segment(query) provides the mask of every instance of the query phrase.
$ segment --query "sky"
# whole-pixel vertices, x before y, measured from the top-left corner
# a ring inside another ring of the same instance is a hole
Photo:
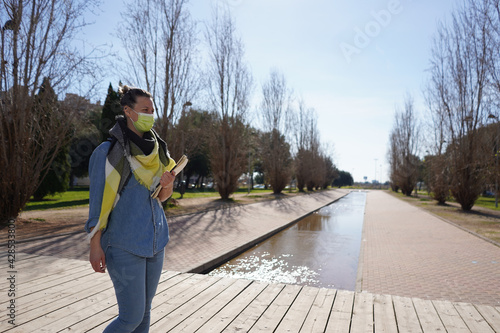
[[[252,110],[256,110],[261,98],[262,83],[268,79],[271,69],[277,69],[283,73],[289,86],[297,98],[302,98],[308,108],[314,108],[317,115],[321,141],[331,148],[328,152],[339,169],[350,172],[355,181],[374,180],[385,182],[388,178],[387,154],[389,134],[392,128],[396,108],[403,106],[405,95],[409,94],[414,98],[416,112],[423,118],[426,111],[422,92],[427,82],[432,39],[439,21],[446,20],[459,1],[455,0],[291,0],[191,0],[188,7],[193,18],[199,22],[200,39],[203,35],[204,25],[210,21],[213,7],[222,4],[230,8],[235,20],[238,35],[244,43],[245,57],[253,76]],[[95,22],[84,29],[84,37],[93,43],[113,45],[113,51],[124,52],[119,39],[115,36],[121,20],[122,0],[107,0],[100,8],[87,15],[87,20]],[[110,77],[109,81],[102,84],[105,92],[110,81],[115,86],[120,78]]]

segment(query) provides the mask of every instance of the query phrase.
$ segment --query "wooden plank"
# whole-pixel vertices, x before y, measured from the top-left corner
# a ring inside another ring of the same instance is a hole
[[[57,277],[52,276],[52,275],[41,278],[31,282],[27,283],[23,281],[22,284],[23,287],[19,290],[21,298],[36,292],[53,287],[53,286],[60,285],[64,283],[72,281],[75,277],[81,277],[89,275],[98,274],[91,269],[80,267],[71,267],[61,275]]]
[[[458,312],[469,328],[473,332],[490,333],[494,333],[493,329],[492,329],[488,323],[476,309],[473,305],[465,303],[453,303]]]
[[[332,309],[333,304],[337,290],[331,289],[321,288],[318,293],[315,299],[312,307],[308,314],[304,323],[300,331],[306,333],[324,333],[328,322],[329,315]]]
[[[364,293],[357,293],[355,294],[351,327],[351,332],[368,332],[373,333],[374,325],[373,320],[374,316],[373,309],[373,294],[362,292]]]
[[[72,281],[43,290],[39,292],[33,293],[23,298],[22,303],[23,305],[19,313],[24,318],[31,318],[51,309],[53,310],[67,305],[80,298],[84,298],[103,290],[112,287],[112,282],[107,274],[97,274],[93,276],[85,276],[80,278],[76,278]]]
[[[215,297],[192,314],[177,326],[172,329],[171,332],[189,332],[187,333],[195,332],[213,317],[231,301],[251,284],[252,281],[241,279],[236,281],[217,295]]]
[[[216,282],[212,284],[194,296],[189,298],[182,304],[165,316],[159,321],[154,324],[152,332],[164,332],[172,330],[175,327],[180,324],[198,310],[235,282],[237,280],[231,279],[223,279],[219,278]],[[207,276],[204,278],[209,281],[213,281],[215,277]]]
[[[63,331],[79,332],[83,332],[97,325],[95,324],[104,322],[109,323],[109,321],[117,316],[118,310],[115,298],[113,300],[112,305],[106,309],[105,304],[93,304],[91,309],[88,309],[91,313],[82,321],[72,323],[66,327]],[[189,278],[190,274],[181,274],[178,272],[168,271],[164,271],[158,286],[157,294],[162,293],[171,288],[176,288],[179,283]],[[156,296],[153,300],[153,306]]]
[[[40,256],[33,254],[29,254],[21,252],[16,252],[15,257],[14,256],[15,261],[13,262],[14,268],[15,269],[19,270],[19,268],[24,268],[28,265],[33,265],[32,261],[35,259],[39,258]],[[6,250],[0,258],[0,269],[5,270],[10,269],[11,263],[8,261],[9,259],[7,251]],[[54,258],[52,258],[53,262]],[[47,257],[50,258],[52,257]],[[45,259],[48,260],[50,259]]]
[[[336,294],[329,320],[327,326],[325,333],[344,333],[350,331],[350,327],[353,308],[354,300],[354,292],[343,290],[339,290]]]
[[[22,251],[18,251],[15,253],[21,255],[23,259],[25,259],[30,258],[36,256],[40,256],[36,254],[27,253]],[[8,257],[8,253],[5,251],[0,253],[0,260],[1,260]],[[7,241],[6,242],[5,240],[4,245],[7,245]],[[0,242],[0,246],[2,245]],[[15,243],[18,244],[20,243]]]
[[[263,292],[258,295],[231,323],[223,332],[247,332],[254,326],[257,321],[262,315],[270,305],[282,291],[285,286],[284,284],[274,284],[266,286]]]
[[[431,301],[413,298],[413,303],[423,332],[445,332],[446,330],[438,314]]]
[[[37,257],[26,262],[27,264],[18,270],[20,277],[20,282],[25,283],[32,282],[38,279],[44,278],[48,276],[52,276],[56,278],[61,275],[64,275],[69,268],[78,267],[84,267],[90,265],[85,261],[83,261],[66,259],[41,256],[43,257]]]
[[[96,322],[95,315],[112,307],[116,307],[116,300],[114,294],[114,290],[110,283],[107,288],[101,291],[87,297],[77,297],[75,302],[69,303],[65,303],[59,302],[55,304],[61,308],[51,311],[45,307],[42,308],[41,315],[31,321],[27,322],[25,326],[31,327],[37,327],[40,332],[53,332],[60,331],[72,326],[74,324],[89,319],[85,328],[91,327]],[[164,288],[168,285],[164,281],[169,280],[180,273],[174,272],[168,272],[163,274],[160,279],[159,288]],[[118,309],[114,309],[111,317],[115,317]],[[69,297],[73,300],[76,299]],[[66,304],[62,307],[59,306]],[[83,289],[81,292],[85,292]],[[23,314],[23,319],[25,319]]]
[[[422,332],[418,318],[412,301],[410,298],[397,296],[393,296],[393,301],[396,318],[397,323],[399,332],[401,333],[410,332],[408,333]]]
[[[109,288],[91,296],[67,305],[35,319],[27,324],[30,328],[37,327],[37,332],[57,332],[64,329],[73,323],[78,322],[97,312],[104,303],[102,309],[106,309],[112,306],[115,302],[115,294],[113,288]],[[89,313],[89,308],[94,313]]]
[[[432,301],[433,305],[443,324],[447,332],[467,333],[471,332],[451,302],[447,301]]]
[[[303,287],[296,285],[286,285],[282,291],[270,305],[250,330],[249,332],[273,332],[276,328],[290,307],[300,291]]]
[[[298,333],[301,329],[319,291],[319,289],[307,286],[304,286],[301,290],[298,295],[278,326],[275,332],[279,333],[282,332],[296,332]]]
[[[56,277],[52,276],[47,276],[28,283],[24,282],[20,282],[16,297],[19,302],[27,304],[32,303],[34,299],[42,297],[50,289],[55,287],[60,288],[74,283],[75,277],[86,278],[90,278],[92,272],[88,270],[84,271],[79,267],[69,268],[67,272]],[[0,306],[4,306],[1,303]]]
[[[168,280],[165,285],[159,284],[157,291],[152,303],[152,308],[158,308],[164,303],[171,299],[177,295],[182,293],[186,290],[191,288],[205,278],[192,273],[178,273],[173,281]],[[171,285],[176,287],[171,289]]]
[[[255,281],[232,300],[220,311],[202,326],[199,329],[200,332],[221,332],[229,326],[232,321],[247,307],[255,300],[262,291],[266,288],[267,284],[259,281]]]
[[[114,317],[102,322],[101,321],[96,321],[96,323],[98,323],[100,322],[100,324],[90,329],[88,329],[84,332],[87,333],[102,333],[104,330],[111,322],[117,316],[115,315]],[[117,310],[115,313],[116,314]],[[116,307],[117,309],[117,306]]]
[[[54,292],[50,289],[45,292],[42,298],[38,298],[36,302],[25,303],[26,299],[20,304],[18,304],[19,308],[17,315],[19,325],[26,324],[31,325],[31,321],[41,317],[47,316],[52,312],[65,307],[80,300],[98,293],[102,292],[107,289],[112,288],[111,282],[107,283],[90,283],[93,281],[88,281],[87,283],[81,286],[73,285],[73,288],[69,288],[60,293]],[[2,327],[4,323],[0,323],[0,327]],[[90,292],[90,288],[93,288]]]
[[[496,308],[492,306],[482,305],[475,305],[476,308],[482,316],[485,319],[495,332],[500,332],[500,313]]]
[[[47,279],[48,276],[50,276],[54,279],[58,278],[57,277],[65,274],[66,270],[78,266],[70,262],[66,264],[60,259],[53,260],[42,258],[43,262],[39,264],[37,264],[33,261],[26,262],[26,265],[16,265],[13,271],[17,272],[16,273],[16,279],[19,285],[24,284],[33,283],[41,279]],[[38,260],[36,257],[32,260]]]
[[[212,277],[207,278],[207,276],[196,274],[184,281],[175,288],[167,293],[163,293],[157,296],[152,302],[155,306],[151,316],[151,328],[152,332],[157,331],[161,332],[161,328],[166,319],[167,316],[180,307],[213,285],[220,280],[220,278]]]
[[[111,306],[100,311],[95,313],[90,317],[88,317],[82,321],[73,323],[64,329],[59,332],[87,332],[102,333],[112,320],[117,317],[118,310],[118,306],[115,301]]]
[[[380,333],[378,332],[396,333],[398,332],[395,314],[392,299],[392,297],[388,295],[374,295],[374,318],[375,332]]]
[[[54,317],[53,321],[43,327],[40,325],[42,332],[59,332],[68,328],[69,327],[77,327],[76,323],[87,322],[87,326],[90,320],[92,320],[95,315],[112,307],[116,308],[114,314],[115,316],[117,313],[116,299],[115,295],[114,288],[109,288],[103,292],[94,295],[76,303],[74,303],[65,308],[52,313],[47,317]],[[172,272],[168,272],[161,275],[158,288],[164,288],[174,286],[178,280],[178,279],[173,278],[180,273]],[[59,312],[64,311],[70,315],[64,315]],[[79,325],[83,331],[85,326]]]

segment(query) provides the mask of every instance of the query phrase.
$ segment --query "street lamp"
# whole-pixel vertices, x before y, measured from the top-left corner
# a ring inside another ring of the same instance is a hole
[[[7,62],[4,57],[5,45],[4,46],[5,40],[5,31],[8,30],[14,31],[15,26],[14,21],[8,19],[2,28],[1,35],[1,51],[0,49],[1,56],[0,63],[1,61],[0,67],[0,71],[1,75],[4,75],[5,71],[6,71],[5,66]],[[0,91],[2,91],[3,84],[3,80],[4,79],[0,80]]]
[[[499,160],[498,153],[498,130],[497,133],[495,143],[495,207],[498,208],[498,158]],[[488,114],[488,119],[495,119],[496,121],[497,126],[498,128],[499,117],[492,114]]]
[[[183,104],[182,109],[181,117],[182,121],[182,128],[181,132],[182,146],[182,155],[186,154],[185,153],[185,144],[184,137],[185,125],[184,127],[185,118],[184,120],[186,106],[187,108],[193,104],[189,101],[188,101]],[[181,179],[180,187],[179,191],[181,195],[180,199],[182,199],[186,189],[186,185],[184,179],[184,170],[181,170],[181,175],[180,179]]]

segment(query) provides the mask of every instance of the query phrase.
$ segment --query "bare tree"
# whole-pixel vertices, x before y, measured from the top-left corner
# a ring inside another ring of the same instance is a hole
[[[314,109],[307,108],[304,101],[299,101],[298,111],[294,114],[294,118],[292,123],[294,135],[295,155],[295,174],[297,181],[297,187],[300,191],[304,191],[304,187],[311,191],[322,183],[322,175],[325,170],[320,162],[321,158],[319,132],[317,125],[317,117]]]
[[[470,210],[483,189],[484,179],[485,161],[481,139],[478,129],[483,126],[488,116],[487,106],[485,102],[488,74],[488,65],[491,59],[490,38],[488,31],[488,18],[484,12],[475,11],[472,5],[473,1],[469,1],[453,13],[451,24],[447,25],[443,23],[439,26],[435,39],[431,61],[430,100],[433,106],[431,111],[443,114],[436,116],[444,122],[444,137],[447,143],[447,162],[450,172],[450,190],[455,199],[460,203],[463,210]]]
[[[484,59],[488,61],[488,87],[487,92],[490,98],[490,103],[496,107],[492,110],[490,110],[494,115],[499,116],[500,102],[500,57],[498,56],[500,53],[500,0],[482,0],[480,1],[470,1],[470,4],[477,20],[486,20],[485,33],[488,40],[486,55]]]
[[[0,13],[1,26],[0,100],[0,169],[2,170],[0,178],[0,223],[5,223],[10,219],[15,219],[37,187],[59,150],[65,144],[73,111],[49,99],[37,99],[36,94],[40,90],[44,77],[50,83],[56,92],[66,92],[69,86],[77,79],[86,82],[81,76],[90,73],[90,65],[93,54],[82,54],[72,46],[72,42],[79,29],[85,25],[82,21],[82,14],[94,2],[84,1],[11,0],[2,2]]]
[[[273,190],[274,194],[280,194],[289,181],[291,176],[292,168],[292,162],[290,148],[284,135],[287,127],[287,116],[290,112],[291,92],[287,87],[285,76],[276,69],[271,71],[269,79],[262,86],[262,91],[263,99],[261,103],[261,113],[263,117],[263,127],[265,131],[262,144],[262,158],[263,168],[269,183]]]
[[[325,189],[329,186],[333,186],[333,182],[339,177],[339,172],[334,163],[332,159],[327,153],[328,150],[324,149],[323,150],[322,158],[322,162],[324,165],[325,172],[324,174],[323,181],[320,185],[321,188]]]
[[[405,195],[410,196],[417,183],[419,172],[419,160],[418,156],[419,144],[419,124],[414,113],[413,98],[409,94],[405,98],[404,110],[400,110],[396,109],[394,125],[390,137],[390,150],[388,154],[391,167],[391,172],[390,179],[394,183],[393,188],[400,188]]]
[[[210,58],[207,70],[207,85],[210,105],[216,116],[215,128],[210,129],[211,138],[210,151],[210,161],[211,167],[218,191],[222,199],[227,199],[238,187],[238,178],[245,171],[247,149],[245,143],[246,132],[245,119],[249,106],[249,95],[252,83],[252,77],[243,59],[244,52],[241,40],[236,37],[235,26],[228,10],[221,11],[219,9],[214,12],[213,20],[207,28],[206,37],[208,44]]]
[[[264,132],[261,138],[260,150],[262,161],[262,167],[268,184],[270,184],[274,194],[280,194],[289,182],[290,181],[292,164],[293,161],[291,156],[289,143],[285,141],[285,136],[273,128],[272,132]]]
[[[499,171],[499,144],[500,134],[498,128],[500,125],[500,59],[500,0],[482,0],[480,1],[470,1],[471,10],[474,14],[476,20],[481,21],[486,21],[485,32],[487,43],[484,60],[488,63],[487,85],[484,91],[486,98],[484,104],[487,110],[489,120],[496,124],[489,126],[488,130],[480,132],[484,133],[485,147],[491,147],[490,151],[485,153],[485,157],[489,159],[489,166],[485,175],[485,183],[489,183],[488,185],[495,183],[496,203],[498,203]]]
[[[128,62],[126,66],[133,75],[128,80],[144,87],[152,93],[157,114],[160,119],[157,123],[157,129],[161,136],[168,139],[174,134],[169,132],[172,124],[180,118],[184,105],[192,100],[199,89],[199,79],[196,74],[196,70],[194,60],[196,56],[196,25],[191,18],[187,8],[188,0],[139,0],[127,2],[125,11],[121,13],[124,24],[117,33],[127,51]]]
[[[390,167],[390,171],[389,178],[392,191],[398,192],[400,188],[399,187],[397,175],[400,168],[400,155],[397,136],[397,132],[393,129],[390,134],[389,141],[389,146],[387,154],[388,162]]]
[[[445,120],[445,114],[442,103],[440,103],[440,99],[432,84],[424,92],[427,103],[428,114],[427,118],[427,136],[428,140],[427,145],[428,148],[424,163],[425,165],[425,180],[430,196],[440,204],[444,204],[448,199],[450,195],[450,184],[449,167],[447,161],[447,156],[445,152],[447,141],[451,139],[447,137],[447,126]],[[445,60],[441,58],[441,61]]]

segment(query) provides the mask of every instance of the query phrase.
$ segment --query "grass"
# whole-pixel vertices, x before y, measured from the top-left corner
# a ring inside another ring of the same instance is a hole
[[[495,197],[483,196],[479,196],[479,198],[475,201],[474,206],[486,208],[494,210],[500,211],[500,207],[495,207]],[[414,194],[409,198],[417,199],[422,202],[435,202],[426,191],[418,191],[418,198]],[[445,202],[450,203],[458,203],[452,196]],[[402,198],[406,197],[401,192],[395,193],[391,191],[390,192]]]
[[[53,196],[48,196],[40,201],[34,201],[33,199],[25,206],[24,211],[41,210],[64,208],[82,207],[89,204],[89,188],[85,186],[81,186]],[[184,194],[183,198],[195,198],[212,197],[216,198],[219,197],[219,193],[213,189],[206,189],[202,190],[196,189],[188,189]],[[253,197],[258,197],[272,192],[271,190],[259,189],[254,189],[250,192]],[[178,191],[174,191],[173,198],[176,199],[180,199],[181,195]],[[241,188],[235,193],[248,193],[248,188]]]
[[[219,193],[214,189],[202,189],[204,190],[196,189],[189,189],[184,193],[183,198],[194,198],[215,197],[219,197]],[[250,194],[259,196],[263,194],[271,193],[273,190],[257,189],[250,190]],[[243,194],[248,193],[248,188],[240,188],[234,193],[239,194]],[[172,197],[175,199],[180,199],[181,195],[176,189]]]
[[[499,207],[495,207],[495,198],[493,197],[489,197],[481,196],[476,200],[475,205],[476,206],[478,206],[494,210],[500,210],[500,208]]]
[[[24,211],[53,209],[85,206],[89,204],[89,191],[88,187],[81,186],[53,196],[46,196],[43,200],[39,201],[31,201],[25,206]]]

